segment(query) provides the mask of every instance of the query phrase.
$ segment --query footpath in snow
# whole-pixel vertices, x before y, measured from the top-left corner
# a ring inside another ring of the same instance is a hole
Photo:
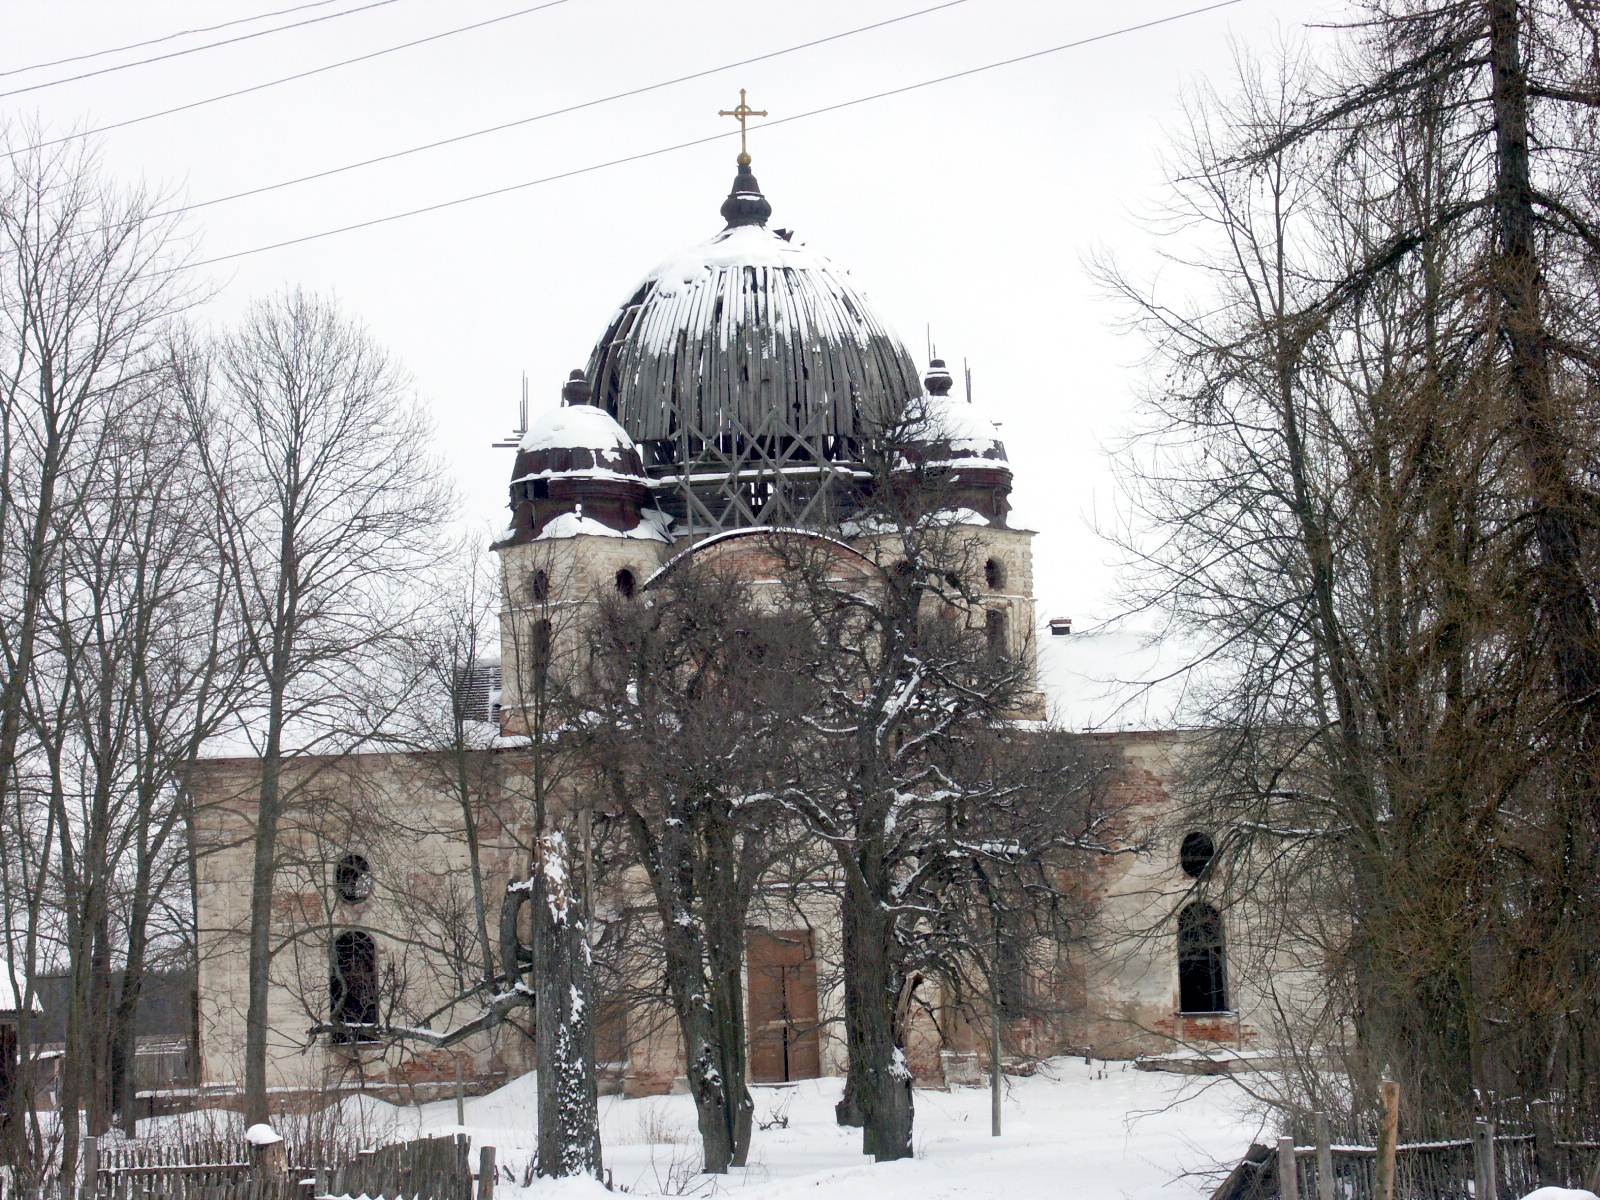
[[[1062,1059],[1045,1064],[1047,1074],[1007,1080],[1002,1138],[991,1138],[987,1088],[916,1092],[915,1158],[882,1166],[859,1154],[860,1130],[838,1128],[832,1114],[843,1083],[835,1078],[754,1090],[756,1128],[748,1167],[720,1178],[699,1175],[694,1110],[687,1095],[643,1099],[601,1098],[604,1162],[616,1182],[635,1195],[736,1195],[758,1200],[825,1195],[831,1200],[938,1200],[952,1198],[1061,1196],[1082,1200],[1188,1200],[1209,1195],[1215,1183],[1213,1168],[1235,1162],[1259,1133],[1258,1123],[1242,1115],[1241,1094],[1226,1077],[1205,1079],[1136,1071],[1125,1064]],[[395,1137],[467,1131],[476,1145],[495,1145],[499,1162],[521,1175],[534,1146],[534,1078],[530,1075],[465,1104],[466,1126],[456,1126],[453,1100],[404,1109],[362,1097],[346,1101],[350,1116],[377,1134],[387,1124]],[[604,1191],[580,1181],[538,1181],[528,1194],[597,1197]],[[496,1197],[521,1191],[502,1182]]]

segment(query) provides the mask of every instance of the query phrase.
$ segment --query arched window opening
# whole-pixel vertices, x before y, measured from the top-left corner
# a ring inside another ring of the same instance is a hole
[[[362,931],[350,930],[336,935],[332,947],[329,985],[330,1007],[330,1023],[339,1027],[332,1034],[332,1041],[344,1044],[376,1040],[376,1027],[379,1019],[378,1004],[378,959],[376,942],[371,935]]]
[[[530,597],[533,603],[545,603],[549,597],[549,577],[547,572],[541,569],[533,572],[531,576],[529,585]]]
[[[988,650],[993,658],[1006,658],[1009,654],[1009,644],[1007,615],[1003,610],[991,609],[986,612],[986,630]]]
[[[339,860],[335,869],[335,882],[339,898],[347,903],[360,903],[368,898],[372,889],[372,879],[368,859],[357,853],[349,853]]]
[[[1001,591],[1006,585],[1006,572],[1004,564],[996,558],[990,558],[985,562],[984,573],[986,586],[991,591]]]
[[[1201,901],[1189,905],[1180,911],[1178,919],[1178,963],[1180,1012],[1187,1014],[1206,1014],[1228,1012],[1222,917],[1214,907]]]
[[[629,599],[633,598],[636,588],[636,581],[634,573],[629,568],[622,568],[615,575],[615,585],[618,593],[625,598]]]
[[[1215,856],[1215,845],[1210,835],[1202,831],[1190,831],[1183,839],[1180,847],[1179,858],[1181,869],[1192,878],[1200,878],[1210,866]]]

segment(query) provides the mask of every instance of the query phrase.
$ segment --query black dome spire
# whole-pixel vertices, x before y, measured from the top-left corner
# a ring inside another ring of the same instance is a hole
[[[738,170],[731,190],[721,207],[720,212],[728,228],[755,225],[764,227],[772,211],[771,206],[760,190],[759,185],[751,170],[749,156],[741,153],[738,162]]]

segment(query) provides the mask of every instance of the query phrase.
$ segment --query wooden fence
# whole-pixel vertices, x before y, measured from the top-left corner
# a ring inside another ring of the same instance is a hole
[[[473,1200],[474,1178],[469,1165],[470,1139],[460,1134],[449,1137],[429,1138],[362,1151],[356,1157],[333,1170],[328,1186],[319,1189],[319,1194],[383,1197],[387,1200]],[[480,1153],[487,1156],[483,1173],[491,1195],[494,1172],[493,1148],[484,1148]]]
[[[241,1157],[237,1143],[222,1139],[198,1138],[179,1145],[98,1147],[88,1138],[85,1145],[84,1179],[94,1179],[93,1188],[85,1188],[81,1200],[310,1200],[330,1196],[366,1196],[388,1200],[492,1200],[496,1170],[494,1147],[479,1148],[480,1170],[475,1176],[470,1165],[470,1138],[457,1134],[363,1150],[332,1165],[298,1163],[292,1146],[276,1161],[288,1163],[286,1169],[268,1170]]]
[[[1540,1187],[1591,1188],[1600,1169],[1600,1142],[1558,1140],[1545,1133],[1497,1134],[1492,1125],[1480,1121],[1475,1138],[1395,1145],[1393,1200],[1514,1200]],[[1214,1194],[1218,1200],[1383,1200],[1379,1184],[1379,1152],[1376,1147],[1317,1144],[1296,1147],[1292,1139],[1282,1138],[1275,1151],[1256,1145]]]

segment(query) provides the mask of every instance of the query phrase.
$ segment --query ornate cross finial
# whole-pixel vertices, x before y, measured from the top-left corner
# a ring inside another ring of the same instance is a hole
[[[719,116],[734,117],[739,120],[741,131],[741,150],[737,161],[742,165],[750,166],[751,158],[748,153],[746,140],[747,130],[746,122],[749,117],[766,117],[770,114],[765,110],[753,110],[746,101],[746,89],[740,88],[740,103],[734,110],[719,110]]]

